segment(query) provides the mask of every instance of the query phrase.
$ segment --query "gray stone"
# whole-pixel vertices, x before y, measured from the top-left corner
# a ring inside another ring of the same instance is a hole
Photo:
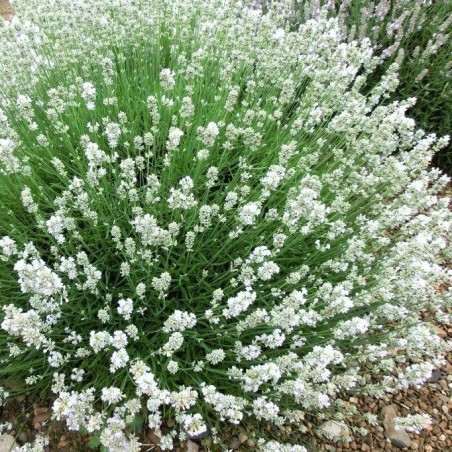
[[[432,383],[436,382],[441,379],[442,375],[442,373],[440,369],[435,369],[432,373],[432,374],[427,380],[428,383]]]
[[[233,437],[230,442],[229,444],[229,448],[233,450],[237,450],[240,448],[241,442],[239,438],[237,437]]]
[[[186,444],[186,448],[187,452],[198,452],[199,450],[199,445],[196,443],[190,440],[187,440]]]
[[[11,451],[18,446],[16,442],[14,437],[8,434],[3,434],[1,435],[0,436],[0,452],[9,452]]]
[[[323,423],[319,426],[318,431],[320,435],[325,437],[334,442],[339,441],[341,436],[348,433],[348,431],[343,424],[333,420],[331,420]]]
[[[410,447],[411,443],[411,439],[407,433],[404,429],[395,429],[394,418],[397,418],[396,405],[389,405],[384,407],[381,412],[381,418],[383,422],[386,437],[390,440],[393,445],[397,447],[402,448]]]

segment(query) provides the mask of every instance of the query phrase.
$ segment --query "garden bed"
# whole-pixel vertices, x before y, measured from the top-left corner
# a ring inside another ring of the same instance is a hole
[[[434,148],[444,146],[445,140],[421,136],[405,113],[413,101],[375,106],[395,89],[396,65],[392,66],[369,105],[360,92],[361,68],[374,68],[369,43],[342,44],[337,23],[323,15],[292,32],[278,13],[256,21],[256,32],[248,28],[249,21],[261,17],[253,10],[238,10],[232,3],[224,13],[231,26],[216,21],[216,12],[206,3],[206,16],[193,8],[180,15],[164,1],[151,17],[134,12],[142,23],[125,22],[120,3],[103,19],[112,23],[112,35],[104,40],[88,9],[73,13],[85,30],[103,68],[91,64],[91,55],[43,15],[42,24],[54,33],[55,47],[24,26],[45,58],[31,59],[17,42],[17,57],[24,73],[4,67],[13,99],[1,105],[6,138],[1,143],[4,218],[0,238],[3,283],[13,294],[3,308],[4,387],[0,395],[30,393],[14,379],[17,373],[35,393],[12,398],[0,414],[0,421],[10,423],[19,446],[45,436],[49,441],[46,451],[110,450],[151,450],[219,450],[218,443],[235,450],[289,451],[410,449],[425,452],[452,449],[452,356],[444,342],[452,338],[452,328],[445,324],[447,273],[447,201],[436,196],[448,181],[427,166]],[[179,37],[196,28],[201,51],[186,59],[193,49],[188,46],[176,59],[172,53],[187,43]],[[155,39],[133,40],[158,17],[165,25]],[[394,430],[388,420],[389,412],[409,430],[420,430],[420,435]],[[234,43],[236,21],[248,40],[242,48]],[[227,39],[211,45],[210,26]],[[11,87],[22,86],[36,95],[36,102]],[[336,64],[341,84],[325,69]],[[7,3],[1,2],[0,15],[10,15]],[[239,55],[241,71],[228,63]],[[205,53],[211,59],[205,74],[202,64]],[[273,81],[276,59],[282,73]],[[324,45],[320,54],[309,38]],[[217,166],[203,163],[213,155]],[[326,438],[327,425],[337,432]],[[267,85],[272,96],[258,92]],[[243,124],[235,123],[243,108]],[[431,426],[422,415],[431,415]]]

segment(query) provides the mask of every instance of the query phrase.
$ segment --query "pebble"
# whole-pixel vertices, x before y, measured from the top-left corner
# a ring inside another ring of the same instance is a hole
[[[152,444],[159,444],[160,442],[160,437],[155,434],[152,430],[148,432],[147,436]]]
[[[35,413],[35,415],[33,419],[32,423],[35,429],[40,429],[42,424],[43,423],[50,419],[51,415],[51,414],[50,410],[46,408],[45,411],[43,409],[37,410],[36,408]]]
[[[411,444],[411,440],[407,433],[404,429],[395,429],[393,419],[397,416],[396,405],[389,405],[384,407],[381,412],[381,417],[383,421],[386,436],[391,442],[394,445],[401,448],[409,447]]]
[[[230,442],[229,445],[230,448],[234,450],[240,449],[239,448],[241,444],[240,439],[237,437],[233,437]]]
[[[242,444],[247,441],[248,437],[243,433],[241,433],[238,435],[238,439],[239,439],[241,444]]]
[[[187,440],[186,443],[186,451],[189,452],[198,452],[199,450],[199,445],[193,441],[189,440]]]
[[[28,441],[28,437],[27,432],[24,431],[22,432],[18,435],[18,440],[23,443],[26,443]]]
[[[441,379],[442,375],[442,373],[440,369],[435,369],[432,373],[432,374],[427,380],[428,383],[432,383],[436,382]]]
[[[437,334],[440,338],[444,338],[443,339],[447,337],[447,333],[444,329],[439,327],[439,326],[432,324],[430,324],[430,326],[433,330],[435,334]]]
[[[60,448],[64,448],[68,446],[68,441],[64,439],[60,439],[59,444],[58,442],[58,447]],[[62,438],[64,438],[63,436]]]
[[[210,436],[205,438],[202,441],[202,445],[209,450],[211,449],[212,443],[212,439]]]
[[[331,420],[323,423],[319,426],[318,431],[321,436],[324,436],[329,439],[333,442],[337,442],[342,435],[346,433],[343,428],[343,425],[336,421]]]
[[[36,407],[35,405],[34,411],[34,415],[36,416],[44,413],[48,413],[50,411],[49,408],[45,407]]]
[[[17,448],[17,444],[15,441],[14,437],[8,434],[4,434],[0,435],[0,452],[10,452],[10,450],[13,450],[16,446]]]

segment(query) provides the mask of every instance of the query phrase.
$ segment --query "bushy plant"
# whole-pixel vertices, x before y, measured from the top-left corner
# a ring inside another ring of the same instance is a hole
[[[306,414],[341,420],[358,415],[374,423],[376,418],[343,402],[354,392],[376,395],[425,382],[449,346],[431,331],[430,318],[446,319],[444,308],[449,298],[440,290],[451,274],[440,264],[445,258],[451,219],[447,199],[437,196],[449,179],[429,166],[433,153],[448,141],[417,129],[405,113],[414,100],[381,104],[397,88],[397,63],[364,95],[363,88],[379,62],[368,39],[344,42],[337,19],[324,12],[293,30],[287,22],[287,11],[279,6],[265,14],[232,0],[96,0],[47,2],[26,0],[15,3],[16,16],[0,30],[1,97],[0,106],[0,305],[0,379],[8,392],[8,381],[24,380],[28,391],[53,397],[53,417],[65,420],[70,429],[97,435],[103,447],[112,451],[139,451],[139,440],[127,429],[144,417],[147,428],[159,429],[165,419],[175,420],[175,427],[161,438],[160,448],[171,451],[177,438],[202,436],[209,428],[215,438],[223,424],[250,426],[260,433],[262,450],[301,451],[304,447],[278,444],[273,429],[259,429],[262,424],[295,425],[302,431]]]

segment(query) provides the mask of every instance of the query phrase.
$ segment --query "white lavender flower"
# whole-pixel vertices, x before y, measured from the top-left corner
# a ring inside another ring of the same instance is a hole
[[[202,434],[207,431],[207,427],[201,415],[197,413],[193,415],[185,415],[183,418],[183,426],[186,432],[191,436],[198,436]]]
[[[113,387],[103,387],[102,390],[101,400],[109,404],[116,404],[120,402],[124,397],[124,395],[119,388]]]
[[[118,306],[117,310],[120,315],[124,317],[125,320],[130,320],[131,316],[133,312],[133,300],[129,298],[125,299],[122,299],[118,301]]]
[[[442,265],[449,255],[448,244],[452,220],[447,198],[437,195],[450,181],[437,169],[428,169],[433,153],[448,142],[418,129],[407,113],[413,109],[414,99],[391,101],[402,62],[395,48],[375,49],[362,26],[354,36],[344,31],[344,14],[318,7],[323,1],[306,1],[311,20],[288,25],[288,3],[269,6],[268,12],[234,0],[183,2],[164,0],[52,2],[18,1],[15,18],[0,30],[0,231],[1,348],[4,380],[14,380],[25,356],[32,371],[25,377],[30,392],[50,387],[55,420],[64,420],[70,430],[89,431],[109,451],[140,451],[139,441],[129,430],[144,416],[146,427],[158,431],[171,412],[175,425],[161,435],[160,448],[171,451],[178,440],[212,431],[219,422],[236,425],[255,419],[271,424],[258,447],[270,451],[304,451],[304,447],[274,442],[288,425],[304,428],[304,414],[345,421],[351,414],[343,394],[353,391],[379,395],[425,382],[450,348],[422,319],[426,311],[445,321],[449,292],[440,293],[450,279],[450,271]],[[403,27],[415,27],[416,12],[404,26],[380,4],[368,16],[388,19],[395,45]],[[423,416],[409,416],[396,422],[402,427],[418,430],[428,422]],[[434,55],[444,44],[438,35],[418,56]],[[394,53],[393,62],[378,78],[372,75],[375,68]],[[53,370],[51,378],[42,371],[43,363]]]

